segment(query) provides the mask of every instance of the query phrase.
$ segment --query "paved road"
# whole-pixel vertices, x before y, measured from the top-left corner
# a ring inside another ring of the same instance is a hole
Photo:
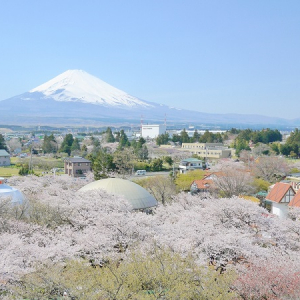
[[[169,176],[170,172],[171,171],[163,171],[161,172],[146,172],[146,175],[134,175],[129,177],[130,181],[131,180],[146,178],[152,176],[158,176],[156,175],[163,176]]]

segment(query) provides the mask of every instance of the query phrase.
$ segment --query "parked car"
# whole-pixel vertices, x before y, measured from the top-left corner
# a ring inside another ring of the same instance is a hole
[[[146,170],[137,170],[135,174],[135,175],[139,175],[137,176],[142,175],[146,175]]]

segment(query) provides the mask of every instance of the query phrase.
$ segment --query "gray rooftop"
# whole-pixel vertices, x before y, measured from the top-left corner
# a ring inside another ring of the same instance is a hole
[[[65,160],[66,162],[79,163],[91,163],[91,161],[84,158],[77,157],[79,158],[66,158]]]
[[[1,149],[0,152],[0,156],[10,156],[10,154],[5,150]]]

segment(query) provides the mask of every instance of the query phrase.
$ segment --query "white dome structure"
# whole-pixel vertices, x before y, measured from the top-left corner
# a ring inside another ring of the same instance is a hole
[[[79,188],[79,192],[83,192],[85,191],[101,189],[105,190],[108,194],[119,195],[124,197],[131,205],[135,209],[144,209],[152,207],[157,206],[157,201],[149,192],[139,185],[128,180],[117,178],[107,178],[109,179],[104,179],[93,182],[88,184],[80,189]]]
[[[8,185],[4,184],[4,178],[0,177],[0,201],[2,197],[3,198],[7,198],[11,199],[11,203],[14,204],[22,204],[24,201],[24,197],[22,193],[18,190]]]

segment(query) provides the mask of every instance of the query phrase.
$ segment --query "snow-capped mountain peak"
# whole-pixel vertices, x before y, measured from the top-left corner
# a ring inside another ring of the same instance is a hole
[[[144,107],[150,107],[152,106],[148,103],[130,95],[125,92],[114,87],[82,70],[68,70],[45,83],[31,90],[30,93],[38,92],[44,94],[46,98],[51,98],[57,101],[69,102],[70,101],[104,105],[111,106],[120,106],[133,107],[137,106]]]

